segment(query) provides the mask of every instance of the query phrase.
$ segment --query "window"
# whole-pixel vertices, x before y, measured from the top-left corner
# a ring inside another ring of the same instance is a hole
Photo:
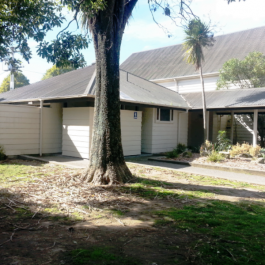
[[[173,110],[171,109],[157,108],[157,121],[166,121],[168,122],[173,121]]]

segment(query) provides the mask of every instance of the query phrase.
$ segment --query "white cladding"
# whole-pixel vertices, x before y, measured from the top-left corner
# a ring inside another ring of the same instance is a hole
[[[40,108],[32,106],[16,105],[0,104],[0,144],[4,147],[6,155],[34,154],[38,154],[40,150],[39,148],[40,144]],[[61,131],[61,104],[51,104],[50,108],[43,107],[43,130],[42,147],[43,153],[57,153],[61,152],[61,138],[62,140]]]
[[[62,154],[68,156],[79,157],[87,159],[89,158],[89,153],[90,141],[92,133],[91,134],[93,123],[93,118],[94,108],[90,107],[80,107],[78,108],[63,108],[63,133],[62,150]]]
[[[177,80],[176,82],[173,80],[168,81],[170,82],[156,82],[159,84],[172,90],[177,91],[180,93],[199,92],[201,91],[201,82],[200,78],[194,78],[190,79],[182,80]],[[216,90],[216,83],[218,79],[218,76],[214,76],[212,77],[204,77],[204,79],[205,91],[209,91]]]
[[[4,148],[6,155],[34,154],[37,154],[39,151],[39,114],[40,116],[39,108],[30,106],[26,106],[10,105],[0,104],[0,143]]]
[[[88,159],[92,138],[93,119],[94,113],[94,107],[80,107],[78,108],[63,108],[63,141],[62,154],[64,155],[84,158]],[[133,155],[137,155],[141,154],[141,131],[142,115],[141,111],[137,111],[121,110],[121,128],[123,151],[125,156]]]
[[[169,151],[173,150],[177,145],[178,143],[182,143],[187,144],[188,120],[187,112],[185,113],[175,110],[173,116],[173,121],[168,122],[164,121],[156,121],[157,109],[155,108],[145,108],[143,111],[142,137],[142,152],[147,153],[157,153]]]
[[[43,123],[42,128],[43,131],[42,136],[42,153],[61,153],[62,151],[62,104],[60,103],[52,103],[49,108],[44,107],[43,110]]]

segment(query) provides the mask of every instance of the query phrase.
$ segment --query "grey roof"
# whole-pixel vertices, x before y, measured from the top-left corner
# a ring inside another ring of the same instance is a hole
[[[206,109],[219,109],[248,108],[252,108],[256,107],[257,108],[265,106],[265,88],[255,88],[251,89],[242,89],[222,90],[205,92],[206,98]],[[195,92],[193,93],[187,93],[182,95],[193,109],[202,109],[202,92]]]
[[[95,70],[95,65],[76,70],[38,82],[6,92],[0,94],[0,101],[2,102],[27,100],[31,101],[35,99],[44,99],[76,96],[83,94]]]
[[[183,61],[183,49],[181,44],[175,45],[132,54],[126,61],[121,64],[121,68],[140,77],[150,80],[162,79],[186,76],[198,74],[195,70],[195,66],[189,65]],[[204,50],[205,56],[205,62],[203,66],[203,73],[217,73],[219,70],[226,61],[232,58],[242,59],[250,52],[257,51],[265,53],[265,27],[256,28],[233,33],[215,37],[216,41],[213,47]]]
[[[26,101],[33,101],[41,99],[46,101],[58,98],[94,97],[95,93],[95,83],[91,82],[94,77],[93,73],[95,72],[95,65],[73,71],[45,80],[7,92],[0,94],[0,102],[2,103]],[[188,104],[186,102],[178,93],[164,87],[121,70],[120,73],[120,97],[121,101],[159,106],[165,106],[184,109],[189,108]],[[91,88],[87,85],[91,83]]]

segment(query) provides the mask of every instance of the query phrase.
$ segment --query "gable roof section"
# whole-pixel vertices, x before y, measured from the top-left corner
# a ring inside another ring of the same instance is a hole
[[[206,100],[206,109],[222,109],[245,108],[257,108],[265,106],[265,88],[255,88],[251,89],[245,89],[223,90],[205,92]],[[201,92],[195,92],[193,93],[187,93],[182,95],[193,109],[202,109],[202,96]]]
[[[22,101],[49,100],[61,98],[95,97],[95,82],[93,82],[95,68],[95,64],[87,67],[73,71],[54,77],[26,86],[18,88],[17,89],[0,94],[0,102],[3,103],[20,102]],[[121,70],[120,73],[120,100],[123,102],[128,102],[158,106],[165,106],[173,108],[178,108],[185,109],[190,108],[186,102],[178,93],[164,87]]]
[[[121,69],[122,69],[143,78],[150,80],[173,78],[198,74],[195,70],[195,66],[189,65],[183,61],[183,51],[182,44],[175,45],[132,54],[126,61],[121,64]],[[205,62],[203,66],[203,73],[214,73],[218,72],[226,61],[233,58],[243,59],[249,52],[258,51],[265,54],[265,27],[256,28],[233,33],[215,37],[216,41],[213,47],[204,50],[205,58]]]

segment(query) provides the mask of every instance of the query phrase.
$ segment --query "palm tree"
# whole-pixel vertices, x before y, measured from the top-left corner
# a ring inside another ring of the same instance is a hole
[[[184,55],[184,59],[186,62],[195,66],[196,71],[199,70],[202,88],[202,99],[203,111],[204,133],[204,140],[207,136],[206,119],[206,106],[204,86],[204,81],[202,71],[202,64],[204,61],[203,47],[209,47],[213,46],[215,40],[214,39],[210,24],[208,25],[200,20],[199,17],[188,22],[184,29],[186,35],[185,40],[183,44],[183,48],[185,51]]]

